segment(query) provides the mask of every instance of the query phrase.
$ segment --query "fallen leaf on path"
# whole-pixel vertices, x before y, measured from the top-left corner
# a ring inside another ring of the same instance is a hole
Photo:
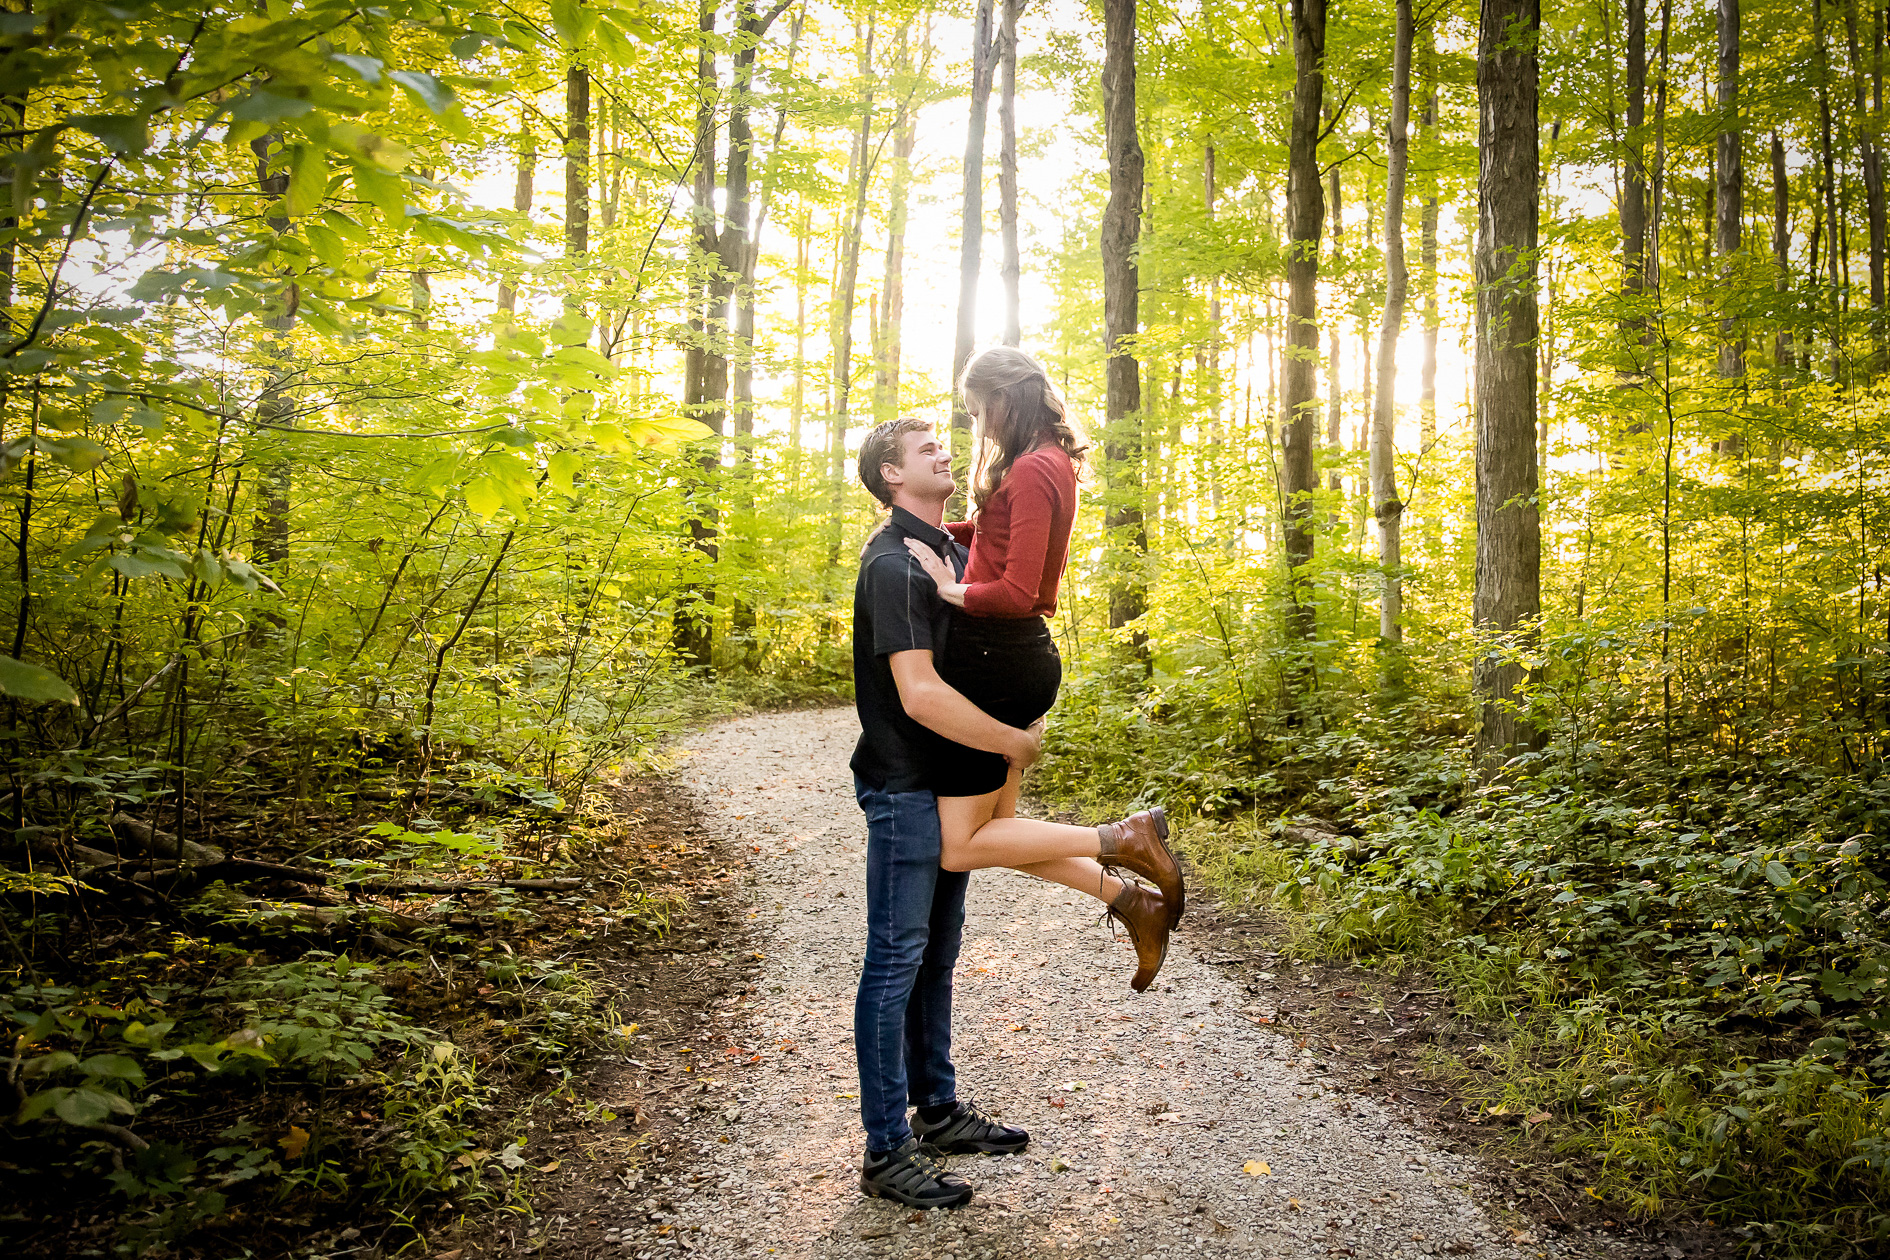
[[[1059,1109],[1065,1108],[1067,1104],[1067,1100],[1057,1097],[1051,1097],[1047,1099],[1048,1104],[1054,1108]]]
[[[1289,1198],[1287,1205],[1289,1210],[1297,1211],[1302,1210],[1302,1206],[1300,1202],[1297,1198]]]
[[[1247,1175],[1258,1177],[1270,1175],[1271,1169],[1268,1162],[1260,1160],[1251,1160],[1244,1163],[1243,1170]]]
[[[1543,1110],[1531,1113],[1525,1117],[1526,1123],[1533,1126],[1549,1121],[1553,1117],[1549,1111]]]
[[[546,1174],[554,1172],[560,1167],[561,1161],[554,1160],[543,1166],[539,1167],[538,1171]]]
[[[464,1250],[463,1248],[457,1248],[448,1251],[444,1251],[435,1255],[433,1260],[460,1260]]]
[[[299,1126],[292,1125],[284,1136],[278,1141],[288,1160],[297,1160],[302,1157],[310,1139],[309,1133]]]

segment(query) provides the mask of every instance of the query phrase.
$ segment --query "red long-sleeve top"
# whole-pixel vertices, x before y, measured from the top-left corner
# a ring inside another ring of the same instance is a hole
[[[1045,445],[1018,458],[973,522],[948,523],[947,528],[959,542],[970,547],[964,607],[973,616],[1014,619],[1054,615],[1059,584],[1066,564],[1077,502],[1076,469],[1068,454],[1056,445]]]

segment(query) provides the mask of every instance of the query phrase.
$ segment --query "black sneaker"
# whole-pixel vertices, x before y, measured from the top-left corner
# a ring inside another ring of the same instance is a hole
[[[915,1114],[912,1125],[913,1131],[928,1152],[941,1155],[976,1153],[1012,1154],[1024,1150],[1031,1139],[1025,1130],[1000,1124],[986,1115],[974,1105],[960,1102],[952,1114],[929,1126]]]
[[[911,1137],[893,1151],[877,1156],[869,1153],[862,1166],[861,1189],[867,1196],[890,1199],[908,1206],[923,1209],[960,1207],[971,1199],[974,1190],[970,1184],[947,1171],[938,1159],[924,1151],[916,1137]]]

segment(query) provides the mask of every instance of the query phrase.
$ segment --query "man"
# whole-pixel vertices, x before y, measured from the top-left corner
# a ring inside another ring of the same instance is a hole
[[[969,556],[942,527],[944,506],[955,490],[949,453],[925,422],[905,417],[877,425],[863,442],[858,463],[863,484],[891,514],[862,555],[854,603],[854,665],[857,709],[864,730],[851,762],[868,827],[867,870],[868,942],[855,1009],[855,1037],[867,1147],[861,1181],[863,1192],[920,1208],[961,1206],[973,1195],[971,1185],[945,1170],[940,1154],[1022,1151],[1029,1134],[1000,1124],[957,1098],[950,1044],[952,975],[959,952],[968,874],[939,868],[941,837],[935,795],[926,787],[926,762],[948,740],[998,754],[1026,767],[1039,757],[1042,726],[1020,731],[985,714],[939,678],[933,661],[949,630],[950,612],[904,540],[915,538],[963,574]],[[909,1123],[907,1101],[918,1109]]]

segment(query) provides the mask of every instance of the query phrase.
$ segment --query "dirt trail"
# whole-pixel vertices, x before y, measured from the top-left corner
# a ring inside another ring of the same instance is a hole
[[[689,740],[682,780],[711,825],[753,847],[751,906],[761,964],[755,993],[703,1019],[704,1044],[721,1031],[741,1049],[719,1049],[698,1075],[715,1078],[690,1129],[701,1150],[692,1172],[629,1194],[607,1242],[625,1256],[1006,1258],[1072,1254],[1099,1257],[1281,1257],[1475,1255],[1493,1260],[1608,1254],[1591,1241],[1536,1236],[1529,1221],[1485,1200],[1474,1159],[1430,1146],[1390,1106],[1345,1092],[1287,1037],[1256,1022],[1239,987],[1194,954],[1183,924],[1156,991],[1131,994],[1132,949],[1097,923],[1095,902],[1009,871],[974,874],[957,986],[954,1053],[963,1093],[1034,1135],[1025,1155],[952,1161],[978,1192],[965,1210],[918,1214],[860,1196],[856,1181],[862,1147],[850,1012],[864,934],[864,826],[845,765],[858,729],[849,709],[760,716],[723,723]]]

